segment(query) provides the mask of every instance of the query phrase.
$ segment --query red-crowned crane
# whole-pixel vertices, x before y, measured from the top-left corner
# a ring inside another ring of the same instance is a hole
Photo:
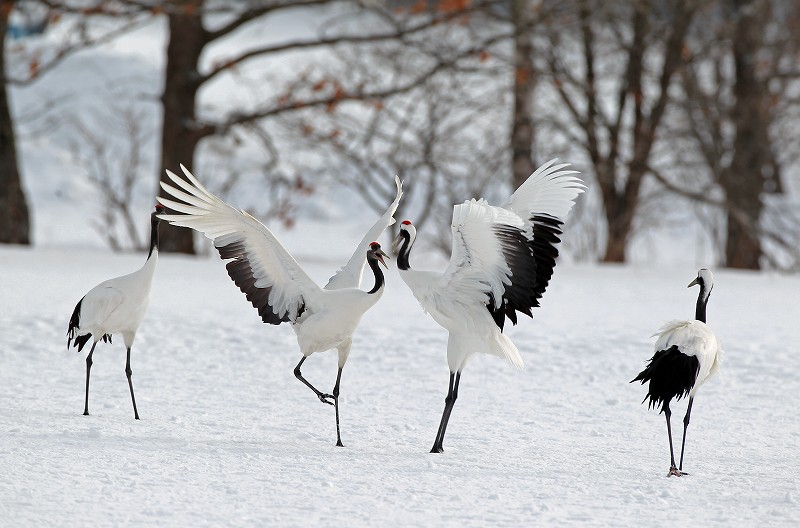
[[[335,406],[337,446],[343,446],[340,433],[338,401],[342,371],[350,352],[352,336],[364,313],[378,301],[384,290],[384,276],[378,264],[386,265],[383,258],[387,257],[376,240],[394,220],[393,216],[402,195],[402,186],[399,178],[395,178],[397,190],[395,198],[386,211],[368,231],[347,263],[321,288],[310,278],[268,228],[246,212],[235,209],[208,191],[182,164],[185,180],[167,170],[168,176],[180,189],[162,182],[161,186],[168,194],[181,202],[159,198],[162,204],[182,214],[160,216],[172,224],[197,230],[212,240],[222,259],[232,259],[226,266],[229,276],[258,311],[263,322],[277,325],[289,321],[296,334],[302,357],[294,370],[295,376],[315,393],[320,401]],[[338,372],[332,394],[323,393],[302,376],[300,368],[311,354],[336,348],[338,352]],[[369,292],[359,289],[365,262],[369,265],[374,275],[374,286]]]
[[[111,342],[112,334],[121,333],[127,352],[127,357],[125,370],[131,395],[135,418],[139,419],[131,376],[132,372],[130,364],[132,345],[138,328],[144,317],[149,303],[150,291],[158,257],[158,229],[160,220],[157,215],[164,212],[165,208],[161,205],[156,205],[151,215],[151,237],[148,257],[142,268],[130,274],[104,281],[89,291],[77,304],[69,322],[67,336],[67,348],[72,343],[80,352],[89,339],[94,340],[86,359],[86,378],[84,415],[89,415],[88,407],[89,385],[93,353],[97,344],[100,340]]]
[[[503,207],[489,205],[485,200],[470,200],[454,207],[452,223],[452,250],[449,264],[444,272],[412,270],[408,259],[416,237],[416,229],[409,220],[403,221],[394,243],[399,273],[423,308],[440,325],[449,331],[447,358],[450,373],[449,386],[444,409],[431,453],[441,453],[446,429],[457,395],[462,372],[470,357],[477,353],[485,353],[507,358],[515,367],[522,368],[523,362],[515,345],[502,331],[506,316],[515,325],[518,319],[515,310],[532,317],[531,308],[539,306],[539,301],[552,277],[563,220],[585,187],[572,170],[562,170],[569,164],[557,164],[557,160],[551,160],[540,167],[521,185]]]
[[[630,382],[640,381],[642,385],[649,382],[647,394],[642,402],[649,400],[648,408],[661,407],[661,412],[665,413],[670,451],[671,463],[668,476],[681,476],[687,474],[682,471],[686,435],[695,394],[701,385],[718,370],[722,352],[721,346],[714,333],[706,323],[706,310],[713,284],[713,275],[709,269],[700,269],[696,278],[688,286],[700,285],[700,290],[696,304],[695,320],[673,321],[666,324],[656,334],[655,353],[647,363],[647,367]],[[671,413],[669,405],[673,398],[677,400],[688,395],[689,399],[686,413],[683,421],[684,426],[679,465],[676,468],[671,431]]]

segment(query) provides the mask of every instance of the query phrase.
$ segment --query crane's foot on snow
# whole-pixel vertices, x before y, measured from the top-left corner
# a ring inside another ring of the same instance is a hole
[[[431,450],[430,449],[430,453],[444,453],[444,450],[442,446],[433,446]]]
[[[672,466],[669,471],[667,477],[673,476],[680,477],[688,474],[678,469],[674,466]]]
[[[320,393],[318,396],[321,402],[326,403],[333,406],[334,404],[334,397],[333,395]]]

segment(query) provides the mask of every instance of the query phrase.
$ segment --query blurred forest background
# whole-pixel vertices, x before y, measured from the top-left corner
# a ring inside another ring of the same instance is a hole
[[[144,246],[141,211],[132,204],[151,202],[166,169],[177,171],[181,162],[223,196],[238,192],[252,200],[244,205],[263,220],[291,225],[302,212],[302,203],[327,189],[345,188],[377,212],[391,200],[395,173],[405,180],[406,196],[397,217],[413,219],[441,249],[449,248],[451,206],[473,196],[500,201],[542,162],[557,156],[575,165],[590,188],[570,217],[566,248],[577,261],[626,262],[633,243],[651,240],[653,260],[662,252],[701,245],[716,265],[747,269],[800,270],[800,2],[773,0],[268,0],[171,0],[0,0],[0,243],[31,244],[32,211],[24,191],[40,175],[22,170],[17,136],[42,139],[56,134],[89,186],[102,197],[96,232],[115,251]],[[53,97],[30,95],[25,105],[10,105],[9,96],[24,98],[45,83],[57,84],[82,54],[102,50],[151,25],[164,35],[155,72],[124,64],[124,55],[113,55],[106,67],[114,79],[90,106],[78,105],[68,93]],[[164,250],[191,253],[196,250],[190,229],[163,228]],[[659,247],[664,236],[680,241]]]

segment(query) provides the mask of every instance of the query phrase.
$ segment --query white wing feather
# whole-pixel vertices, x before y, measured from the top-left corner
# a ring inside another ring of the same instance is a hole
[[[102,327],[114,311],[123,303],[125,296],[123,292],[102,282],[87,293],[82,302],[81,307],[79,327],[81,331],[93,329],[95,327]]]
[[[506,285],[510,283],[510,268],[505,259],[501,240],[496,236],[495,229],[504,226],[519,228],[530,240],[533,227],[531,215],[548,215],[563,220],[571,209],[577,196],[585,190],[582,180],[572,175],[579,173],[573,170],[562,170],[570,164],[557,164],[558,159],[553,159],[540,166],[517,190],[503,207],[490,206],[485,200],[470,200],[454,207],[452,226],[453,237],[451,259],[444,275],[448,289],[470,287],[478,291],[491,292],[497,309],[500,305]],[[468,283],[457,288],[456,282]]]
[[[451,226],[453,238],[451,258],[449,264],[442,277],[448,295],[459,294],[463,296],[474,297],[478,294],[492,293],[496,302],[500,302],[505,286],[509,281],[510,269],[504,258],[500,240],[494,235],[493,226],[507,225],[522,228],[524,224],[521,218],[507,210],[489,205],[486,200],[473,200],[454,206],[453,220]]]
[[[560,170],[570,165],[566,163],[557,164],[559,159],[555,158],[543,164],[514,192],[509,201],[504,207],[513,211],[518,215],[526,220],[530,218],[531,214],[547,214],[563,220],[571,209],[577,196],[585,191],[585,187],[580,179],[572,175],[579,173],[574,170]]]
[[[503,207],[490,206],[485,200],[473,200],[454,206],[451,228],[453,237],[450,262],[443,273],[403,270],[401,275],[423,307],[441,325],[451,331],[448,346],[448,364],[451,371],[460,371],[465,361],[472,353],[485,352],[505,357],[516,367],[522,367],[522,359],[516,347],[502,332],[502,322],[507,315],[515,323],[515,310],[530,315],[530,308],[536,306],[551,276],[559,227],[574,204],[574,200],[585,188],[580,179],[572,176],[576,171],[561,170],[568,164],[555,164],[557,160],[552,160],[538,168]],[[487,312],[488,293],[493,297],[495,306]],[[546,238],[540,241],[535,239],[540,233]]]
[[[395,175],[395,181],[397,190],[395,198],[386,211],[367,232],[346,264],[330,278],[324,289],[331,290],[346,288],[358,288],[360,285],[366,260],[366,253],[371,243],[377,240],[386,229],[396,221],[393,217],[403,193],[401,180]]]
[[[304,271],[268,228],[248,213],[234,208],[208,191],[182,164],[182,170],[188,182],[168,170],[168,177],[185,192],[161,181],[163,190],[183,203],[159,197],[159,202],[168,207],[183,214],[158,216],[176,226],[186,227],[199,231],[214,242],[217,249],[234,244],[239,244],[243,246],[251,267],[256,288],[270,288],[269,304],[277,315],[296,314],[302,304],[308,305],[321,290]]]

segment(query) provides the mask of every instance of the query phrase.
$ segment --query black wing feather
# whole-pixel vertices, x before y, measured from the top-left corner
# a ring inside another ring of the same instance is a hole
[[[505,260],[511,271],[511,284],[506,285],[500,307],[495,309],[494,297],[490,295],[487,307],[498,327],[502,330],[506,316],[515,325],[517,321],[516,311],[532,317],[531,309],[540,306],[539,302],[549,284],[559,253],[556,247],[560,242],[562,221],[549,215],[535,215],[531,218],[532,226],[532,236],[514,226],[506,225],[494,227],[494,234],[500,240]]]
[[[305,308],[303,303],[299,306],[297,315],[287,312],[279,315],[269,303],[269,298],[272,287],[255,287],[256,279],[253,275],[251,264],[248,258],[245,247],[242,241],[237,241],[217,248],[222,259],[233,259],[226,266],[229,276],[245,295],[247,299],[257,310],[263,322],[276,325],[294,320],[302,314]]]
[[[529,243],[536,261],[536,283],[535,287],[536,295],[535,307],[539,306],[538,300],[542,297],[545,292],[553,273],[559,253],[557,246],[561,241],[559,237],[562,233],[563,222],[557,218],[549,215],[534,215],[531,219],[533,226],[533,238]]]
[[[69,350],[72,339],[75,339],[75,346],[78,346],[78,350],[80,351],[88,338],[84,339],[82,343],[78,343],[81,337],[76,335],[77,332],[80,325],[80,311],[85,295],[77,304],[71,316],[68,326],[67,336],[68,338],[67,343],[67,347]]]
[[[67,348],[69,349],[72,341],[72,346],[77,347],[79,353],[91,337],[92,339],[92,334],[88,333],[83,335],[77,335],[80,325],[80,314],[82,303],[85,298],[85,295],[77,304],[72,314],[69,322],[67,335],[68,339],[67,344]],[[111,343],[112,336],[109,334],[104,334],[102,337],[102,341]]]
[[[642,402],[649,400],[648,408],[654,408],[661,405],[661,412],[669,406],[670,401],[674,398],[679,400],[683,397],[687,396],[696,383],[700,367],[697,356],[689,356],[680,351],[676,344],[667,349],[656,351],[644,370],[637,375],[630,383],[639,381],[643,384],[649,382],[648,392]]]

